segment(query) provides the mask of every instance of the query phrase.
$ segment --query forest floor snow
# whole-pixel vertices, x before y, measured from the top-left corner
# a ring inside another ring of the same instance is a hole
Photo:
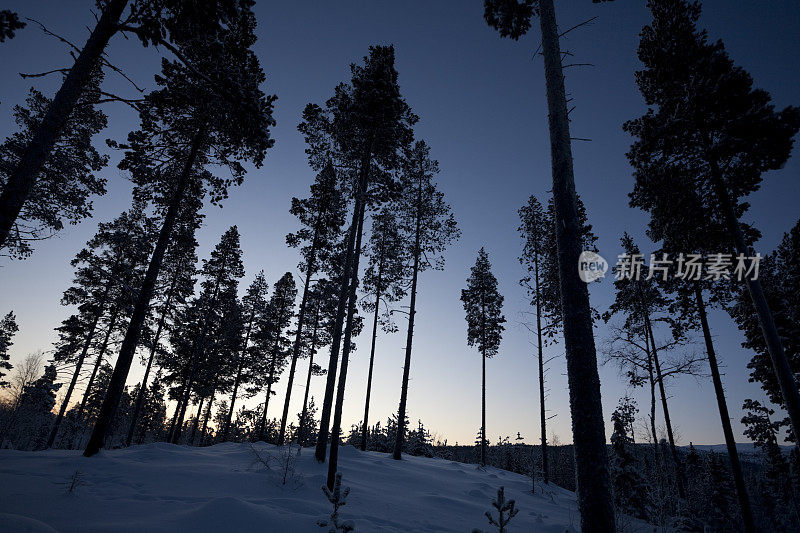
[[[283,476],[286,453],[273,445],[228,443],[201,448],[158,443],[102,452],[94,458],[84,458],[79,451],[54,450],[39,452],[0,450],[0,531],[7,532],[182,532],[322,532],[316,521],[327,517],[333,508],[320,489],[326,478],[327,464],[316,463],[313,448],[304,448],[297,457],[293,475]],[[389,454],[362,452],[348,446],[340,449],[339,464],[344,486],[352,488],[345,506],[340,509],[341,518],[354,521],[356,532],[430,532],[491,530],[485,515],[500,486],[504,486],[506,497],[515,499],[520,513],[512,520],[507,531],[572,532],[580,530],[575,494],[559,487],[539,485],[532,494],[530,478],[499,469],[428,458],[406,456],[397,462]]]

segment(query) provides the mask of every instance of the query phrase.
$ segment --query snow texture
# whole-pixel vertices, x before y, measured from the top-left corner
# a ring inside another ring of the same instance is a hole
[[[63,532],[162,532],[191,531],[195,533],[219,531],[256,532],[322,532],[316,520],[329,516],[332,507],[321,491],[328,465],[316,463],[312,448],[302,449],[295,474],[283,485],[279,448],[261,443],[254,445],[229,443],[199,448],[159,443],[102,452],[94,458],[85,458],[77,451],[54,450],[39,452],[0,450],[0,530],[7,533],[56,531]],[[574,493],[554,486],[537,485],[536,494],[532,494],[528,477],[490,467],[485,468],[439,459],[405,456],[402,461],[394,461],[389,454],[362,452],[347,446],[341,448],[339,462],[344,485],[352,488],[346,504],[341,511],[342,519],[354,521],[356,532],[381,531],[461,532],[487,528],[485,514],[499,487],[504,485],[507,497],[515,499],[519,511],[508,531],[577,532],[579,520]],[[269,470],[257,459],[253,449],[264,459],[272,457]],[[69,486],[78,470],[80,482],[69,492]]]

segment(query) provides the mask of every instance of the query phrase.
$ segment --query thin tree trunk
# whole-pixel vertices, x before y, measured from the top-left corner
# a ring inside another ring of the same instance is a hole
[[[144,375],[139,389],[137,393],[137,397],[135,403],[134,410],[126,439],[125,444],[128,448],[131,444],[146,393],[146,388],[154,357],[160,337],[164,325],[166,314],[166,309],[160,319],[150,352]]]
[[[702,290],[699,283],[694,284],[696,302],[703,332],[704,339],[719,411],[728,454],[734,479],[740,510],[742,515],[744,530],[749,533],[756,531],[752,514],[749,498],[746,489],[735,441],[732,430],[724,392],[719,371],[715,352],[706,313],[705,306],[702,295]]]
[[[114,308],[110,317],[109,324],[97,355],[96,361],[85,390],[77,415],[79,421],[85,411],[85,409],[89,396],[104,356],[107,350],[111,335],[115,326],[119,310],[119,306],[117,304]]]
[[[50,155],[68,120],[91,78],[93,71],[101,57],[111,37],[117,32],[119,20],[127,4],[127,0],[111,0],[103,11],[95,27],[71,68],[22,154],[18,163],[9,176],[5,186],[0,194],[0,249],[6,244],[12,228],[25,202],[33,189],[39,173]]]
[[[542,463],[543,479],[545,484],[549,484],[549,471],[547,447],[546,426],[545,391],[544,380],[544,369],[541,316],[540,293],[539,264],[539,254],[537,249],[534,256],[535,258],[535,281],[536,303],[537,336],[539,384],[540,414]],[[535,480],[533,490],[535,493]]]
[[[568,117],[558,29],[552,0],[539,0],[539,8],[549,121],[559,274],[563,324],[577,480],[578,506],[581,516],[581,526],[584,533],[600,532],[613,533],[616,528],[606,448],[606,441],[588,290],[585,283],[580,280],[576,267],[581,250],[581,227],[577,211]]]
[[[303,405],[299,422],[299,435],[298,442],[302,447],[306,442],[309,436],[303,433],[306,422],[307,415],[307,408],[309,396],[311,379],[313,371],[313,362],[316,349],[317,333],[319,318],[319,310],[318,306],[315,315],[314,326],[312,332],[312,340],[309,358],[309,367],[307,375],[305,391],[304,396]]]
[[[189,446],[193,446],[195,439],[198,427],[200,424],[200,418],[202,415],[203,406],[205,402],[205,398],[204,396],[199,399],[198,404],[192,425],[192,429],[190,433],[189,437],[186,443]]]
[[[485,347],[482,351],[482,415],[481,438],[481,465],[486,466],[486,387],[486,360]]]
[[[776,378],[779,383],[784,406],[789,416],[796,442],[800,442],[800,391],[787,358],[770,309],[765,296],[759,279],[751,276],[745,276],[747,285],[773,366]],[[711,160],[712,179],[714,188],[717,196],[737,253],[747,257],[753,257],[754,251],[747,245],[736,214],[729,190],[722,177],[716,161]]]
[[[657,380],[659,388],[663,414],[665,419],[665,424],[671,452],[677,475],[679,497],[685,500],[685,487],[686,481],[682,463],[676,448],[667,399],[656,343],[653,333],[652,325],[649,318],[649,314],[645,313],[645,323],[650,339]]]
[[[356,237],[358,229],[362,205],[366,200],[365,196],[368,183],[372,141],[373,135],[370,135],[367,148],[361,163],[358,192],[356,196],[352,221],[350,227],[340,290],[338,297],[337,312],[334,324],[325,393],[323,401],[321,417],[316,446],[315,457],[318,462],[325,462],[331,413],[333,409],[333,400],[339,355],[341,346],[344,318],[348,300],[351,267],[353,260]]]
[[[362,436],[360,446],[361,451],[366,451],[367,446],[369,409],[371,394],[371,389],[374,363],[374,359],[376,344],[376,339],[379,313],[380,293],[381,295],[380,283],[381,273],[379,268],[378,283],[378,287],[376,291],[375,312],[374,312],[372,333],[371,346],[366,393],[364,414],[362,424]]]
[[[414,260],[412,268],[412,278],[409,308],[409,316],[403,375],[401,386],[401,394],[398,412],[397,426],[393,456],[394,460],[400,460],[402,456],[402,448],[404,443],[407,402],[413,339],[416,311],[416,304],[418,276],[420,266],[421,248],[421,205],[422,177],[420,177],[417,198],[417,208],[415,225]]]
[[[239,387],[241,383],[241,377],[245,361],[245,356],[248,345],[254,319],[255,315],[254,309],[249,319],[244,344],[239,356],[239,362],[231,396],[231,401],[229,410],[227,414],[220,442],[227,442],[228,437],[235,404],[237,397]]]
[[[49,448],[53,447],[56,438],[70,400],[80,374],[81,369],[95,333],[98,321],[104,310],[106,299],[111,287],[111,280],[106,285],[97,310],[96,310],[89,330],[80,355],[76,363],[75,369],[58,414],[51,429],[47,442],[46,447]]]
[[[338,469],[338,457],[339,439],[341,432],[341,421],[349,358],[357,297],[359,265],[366,202],[362,199],[353,261],[350,279],[349,299],[346,324],[345,328],[342,351],[342,358],[340,368],[333,422],[331,429],[331,445],[329,455],[327,486],[332,491]]]
[[[650,392],[650,411],[649,416],[651,436],[653,442],[654,464],[658,464],[659,455],[657,431],[655,422],[656,412],[656,398],[655,389],[656,385],[653,364],[652,350],[647,332],[645,330],[645,347],[647,362],[648,381]]]
[[[278,354],[275,354],[271,363],[265,402],[259,434],[259,440],[266,441],[266,435],[267,415],[268,407],[272,393],[272,386],[274,378],[275,364],[275,360]]]
[[[117,409],[138,343],[144,321],[147,314],[165,252],[169,244],[182,199],[188,184],[191,172],[205,134],[201,129],[195,136],[184,168],[181,173],[175,192],[171,200],[152,256],[135,305],[101,411],[84,454],[87,458],[94,455],[103,447],[106,432],[110,426]]]
[[[202,428],[200,434],[200,439],[198,445],[202,447],[206,439],[206,434],[211,411],[214,402],[216,391],[216,387],[212,392],[204,417]]]
[[[318,244],[318,233],[316,230],[306,267],[306,275],[300,308],[298,313],[297,328],[288,378],[287,387],[283,409],[279,434],[278,444],[282,446],[284,443],[285,432],[296,366],[300,351],[307,299],[315,262],[316,248]]]

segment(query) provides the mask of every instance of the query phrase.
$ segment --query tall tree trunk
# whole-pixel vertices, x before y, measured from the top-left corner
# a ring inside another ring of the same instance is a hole
[[[126,446],[130,446],[132,441],[137,424],[138,419],[147,391],[146,387],[154,358],[165,321],[170,298],[168,297],[165,309],[160,318],[156,333],[154,337],[145,371],[135,402],[134,410],[125,443]]]
[[[216,385],[211,394],[204,418],[202,428],[200,434],[200,439],[198,445],[202,447],[205,443],[208,424],[211,412],[215,397],[216,391]]]
[[[79,421],[85,411],[85,409],[90,393],[108,347],[109,341],[117,320],[119,309],[118,305],[113,308],[111,316],[109,318],[109,324],[97,355],[95,363],[84,393],[77,415]]]
[[[654,464],[658,464],[659,454],[658,439],[655,421],[656,415],[656,395],[655,391],[656,385],[656,381],[654,372],[652,350],[647,332],[645,331],[644,335],[646,356],[647,360],[647,368],[650,397],[650,412],[648,417],[650,424],[651,437],[653,442]]]
[[[578,506],[581,516],[581,526],[584,533],[600,532],[613,533],[616,529],[607,458],[605,431],[587,284],[580,280],[576,266],[581,250],[581,226],[577,210],[567,106],[558,30],[552,0],[539,0],[539,7],[549,120],[559,276],[563,323],[577,479]]]
[[[204,396],[199,399],[198,404],[192,425],[192,429],[190,433],[189,437],[186,443],[189,446],[193,446],[195,439],[198,427],[200,424],[200,419],[205,401],[206,398]]]
[[[536,303],[537,337],[538,361],[539,383],[540,415],[541,439],[542,464],[543,478],[545,484],[549,484],[549,471],[547,447],[546,426],[545,391],[544,380],[544,373],[543,350],[541,316],[540,291],[539,264],[539,253],[537,249],[534,256],[535,258],[535,281]],[[535,493],[535,480],[533,490]]]
[[[333,422],[331,429],[331,445],[329,455],[327,486],[332,491],[338,469],[338,459],[339,437],[341,433],[341,421],[349,358],[357,297],[357,292],[360,254],[365,214],[365,199],[362,199],[353,261],[350,279],[349,299],[346,324],[344,334],[341,360]]]
[[[12,228],[25,202],[31,193],[39,173],[61,134],[74,108],[84,92],[91,78],[93,70],[98,63],[111,37],[117,32],[119,20],[128,2],[127,0],[110,0],[101,14],[100,18],[48,108],[46,113],[24,150],[17,165],[10,174],[0,196],[0,249],[6,244]]]
[[[417,198],[417,208],[415,224],[414,259],[412,267],[412,278],[409,308],[409,315],[403,374],[401,385],[401,394],[398,412],[397,426],[393,456],[394,460],[400,460],[402,456],[402,448],[404,443],[407,402],[413,339],[416,311],[416,304],[418,276],[420,266],[421,250],[421,205],[422,177],[420,177]]]
[[[659,388],[663,414],[665,419],[665,424],[672,457],[676,469],[679,498],[685,499],[685,489],[686,481],[682,463],[676,447],[671,421],[662,373],[652,326],[648,313],[645,313],[645,323],[650,340],[657,380]]]
[[[774,322],[773,316],[766,299],[759,279],[750,276],[746,276],[747,287],[761,327],[765,342],[781,392],[784,405],[790,419],[796,442],[800,442],[800,391],[782,345],[781,339]],[[754,253],[753,249],[747,245],[735,211],[733,202],[716,161],[710,160],[714,190],[717,196],[737,253],[747,257],[752,257]]]
[[[272,393],[272,386],[274,379],[275,365],[277,354],[274,354],[271,363],[266,396],[258,440],[266,441],[266,432],[268,407]]]
[[[312,340],[309,358],[309,366],[307,376],[303,404],[299,424],[299,434],[298,443],[302,446],[306,443],[309,436],[303,433],[306,422],[307,415],[307,410],[310,388],[311,379],[313,371],[313,364],[314,356],[316,351],[317,333],[319,318],[319,309],[318,306],[315,315],[314,324],[312,332]]]
[[[237,397],[239,387],[241,383],[241,377],[245,361],[245,356],[248,345],[253,323],[255,316],[255,311],[253,310],[248,321],[244,345],[239,354],[239,362],[237,367],[237,371],[231,396],[231,401],[224,425],[220,442],[227,442],[228,437],[235,404]]]
[[[147,314],[165,252],[168,246],[182,200],[188,184],[192,168],[195,162],[204,134],[202,129],[194,137],[185,166],[180,175],[175,192],[171,200],[154,250],[134,308],[103,405],[86,449],[83,456],[89,457],[96,454],[103,446],[106,432],[110,426],[117,409],[138,343],[144,321]]]
[[[49,448],[53,447],[56,438],[67,408],[81,371],[83,363],[87,354],[96,330],[97,324],[104,310],[106,300],[112,284],[111,279],[106,285],[93,319],[85,340],[69,385],[52,428],[48,437],[46,447]]]
[[[365,196],[369,178],[369,167],[371,160],[371,153],[373,134],[371,134],[364,155],[361,162],[358,191],[356,197],[351,225],[349,232],[341,285],[338,297],[337,312],[334,323],[325,392],[315,452],[317,462],[325,462],[331,413],[333,409],[333,400],[339,355],[341,346],[344,318],[348,300],[351,267],[353,262],[355,245],[362,205],[366,200]]]
[[[486,466],[486,440],[487,442],[486,433],[486,360],[485,347],[482,351],[482,412],[481,435],[481,465]]]
[[[316,252],[316,248],[318,244],[318,233],[316,230],[306,267],[306,275],[300,308],[298,313],[297,328],[293,349],[282,416],[279,434],[278,444],[282,446],[284,443],[285,431],[287,420],[296,365],[300,352],[302,340],[302,331],[304,323],[308,294],[314,267]]]
[[[373,323],[370,355],[365,402],[364,416],[362,422],[362,436],[360,446],[361,451],[366,451],[368,434],[368,422],[372,380],[374,364],[374,360],[379,312],[380,294],[381,294],[380,283],[381,273],[379,268],[378,283],[378,287],[376,291],[375,310],[373,319]]]
[[[752,514],[749,498],[746,489],[735,441],[733,434],[725,396],[709,326],[702,294],[702,290],[699,283],[695,283],[694,286],[696,303],[700,319],[710,367],[727,450],[730,462],[745,531],[749,533],[756,531]]]

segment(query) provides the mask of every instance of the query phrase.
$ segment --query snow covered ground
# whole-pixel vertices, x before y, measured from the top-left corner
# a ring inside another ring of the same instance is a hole
[[[159,443],[100,453],[96,458],[84,458],[76,451],[24,452],[0,449],[0,531],[118,532],[313,532],[324,532],[315,522],[329,515],[332,507],[321,491],[328,465],[315,462],[312,448],[302,449],[295,472],[284,486],[280,452],[276,447],[259,443],[254,446],[263,459],[272,458],[270,470],[257,460],[249,444],[227,443],[204,448],[192,448]],[[340,466],[344,483],[352,489],[340,516],[354,521],[357,532],[379,531],[428,532],[491,530],[484,515],[501,485],[505,487],[506,497],[515,499],[520,512],[509,525],[509,531],[566,532],[580,529],[574,494],[554,486],[537,486],[536,495],[531,493],[529,478],[494,468],[479,469],[474,465],[410,456],[396,462],[388,455],[345,447],[340,450]],[[68,489],[77,471],[77,485],[70,493]]]

